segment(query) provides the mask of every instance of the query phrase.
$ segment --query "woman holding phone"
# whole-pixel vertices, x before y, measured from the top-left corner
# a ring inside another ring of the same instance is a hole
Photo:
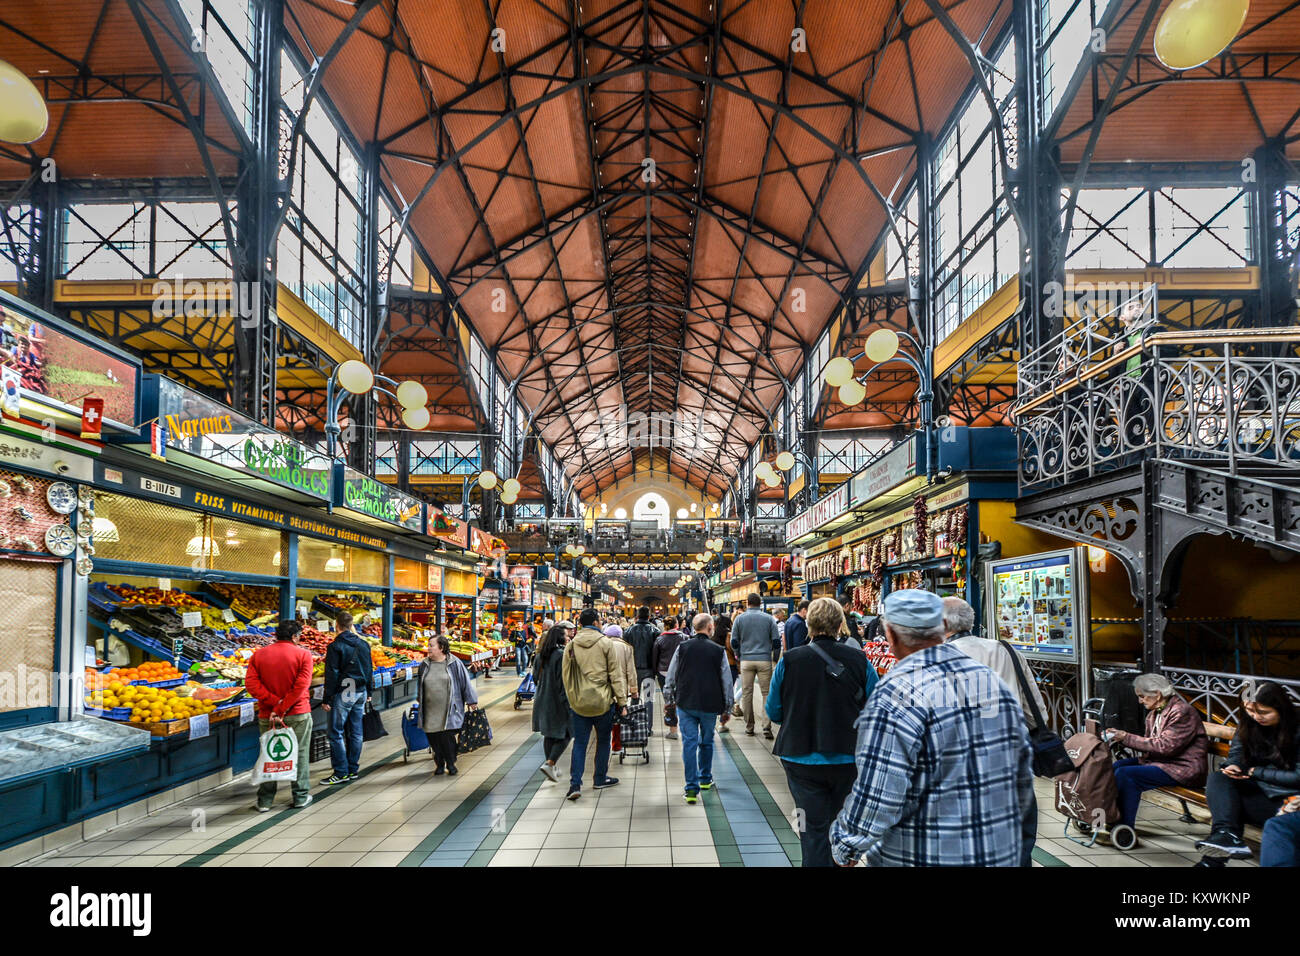
[[[1247,685],[1242,691],[1243,714],[1230,748],[1226,765],[1209,775],[1205,794],[1212,817],[1212,831],[1209,837],[1195,845],[1206,853],[1196,866],[1223,867],[1229,859],[1245,859],[1253,853],[1241,837],[1246,823],[1262,826],[1277,813],[1287,797],[1300,793],[1300,741],[1297,737],[1298,717],[1296,708],[1286,690],[1278,684],[1266,681]]]

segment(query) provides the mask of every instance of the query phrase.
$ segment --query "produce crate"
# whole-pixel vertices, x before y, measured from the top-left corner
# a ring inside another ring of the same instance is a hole
[[[146,686],[158,689],[166,689],[182,685],[190,679],[186,675],[181,677],[152,683],[144,680],[139,680],[128,682],[132,686]]]
[[[105,710],[93,708],[83,703],[83,713],[90,716],[118,721],[127,721],[131,715],[132,707],[125,707],[113,708]]]
[[[239,713],[239,701],[237,700],[225,705],[216,707],[213,711],[208,714],[210,724],[235,719]]]
[[[179,718],[168,721],[131,723],[131,726],[147,730],[154,737],[166,738],[189,734],[189,718]]]
[[[312,731],[309,746],[309,764],[329,758],[330,754],[329,734],[327,729],[321,728]]]

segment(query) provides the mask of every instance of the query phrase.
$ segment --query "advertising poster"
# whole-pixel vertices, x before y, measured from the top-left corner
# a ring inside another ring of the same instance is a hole
[[[137,371],[129,362],[89,345],[16,310],[0,306],[0,363],[18,375],[20,388],[34,394],[48,397],[71,407],[80,408],[82,399],[92,395],[103,399],[102,415],[105,420],[131,427],[135,419]]]
[[[989,567],[990,623],[990,636],[1010,642],[1024,653],[1041,658],[1072,660],[1077,658],[1079,637],[1087,611],[1081,604],[1076,585],[1075,552],[1070,550],[991,562]]]

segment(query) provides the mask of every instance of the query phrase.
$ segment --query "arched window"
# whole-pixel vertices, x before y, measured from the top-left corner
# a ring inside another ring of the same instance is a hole
[[[667,529],[670,516],[669,505],[663,496],[655,492],[647,492],[638,499],[634,505],[633,520],[657,520],[660,529]]]

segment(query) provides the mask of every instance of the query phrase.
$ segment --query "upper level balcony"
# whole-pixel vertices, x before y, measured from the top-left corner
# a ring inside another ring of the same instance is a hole
[[[1226,471],[1285,481],[1300,478],[1300,328],[1163,331],[1153,317],[1155,308],[1130,309],[1075,322],[1060,336],[1020,362],[1020,396],[1016,410],[1020,449],[1019,483],[1024,494],[1070,484],[1134,464],[1147,457],[1188,461]]]
[[[501,535],[514,554],[562,551],[569,544],[580,544],[593,556],[611,556],[632,553],[692,556],[705,550],[710,539],[722,538],[727,551],[775,552],[784,548],[785,519],[760,519],[747,525],[735,519],[722,519],[676,522],[664,529],[655,521],[596,519],[590,528],[581,518],[554,518],[543,521],[524,524]]]

